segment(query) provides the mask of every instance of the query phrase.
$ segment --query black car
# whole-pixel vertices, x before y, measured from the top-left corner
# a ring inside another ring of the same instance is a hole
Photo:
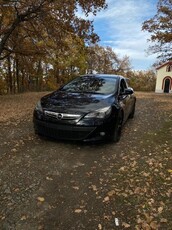
[[[98,74],[91,74],[78,77],[68,83],[56,91],[41,98],[41,99],[37,104],[34,113],[33,118],[35,133],[57,139],[76,140],[91,141],[105,139],[111,140],[115,142],[119,141],[123,124],[126,122],[127,118],[133,118],[135,110],[136,97],[135,96],[132,88],[128,87],[127,80],[123,77],[118,75]]]

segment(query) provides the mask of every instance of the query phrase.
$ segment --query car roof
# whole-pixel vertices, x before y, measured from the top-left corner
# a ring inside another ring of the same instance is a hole
[[[86,75],[81,75],[81,77],[104,77],[109,78],[107,77],[121,78],[126,78],[120,75],[110,74],[84,74]]]

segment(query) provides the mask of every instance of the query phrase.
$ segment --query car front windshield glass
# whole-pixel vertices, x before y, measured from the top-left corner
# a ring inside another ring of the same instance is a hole
[[[70,82],[61,89],[70,92],[88,93],[103,94],[111,94],[116,92],[117,88],[117,78],[113,76],[103,77],[105,76],[82,76],[84,77],[79,77]]]

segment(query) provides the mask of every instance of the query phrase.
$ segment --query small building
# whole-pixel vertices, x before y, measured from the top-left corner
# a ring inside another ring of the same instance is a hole
[[[156,68],[157,72],[156,85],[155,92],[158,93],[172,93],[172,61],[169,61],[165,63]]]

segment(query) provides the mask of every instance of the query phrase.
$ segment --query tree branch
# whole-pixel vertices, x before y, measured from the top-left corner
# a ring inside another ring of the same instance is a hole
[[[1,38],[0,47],[0,56],[1,56],[4,50],[4,48],[9,38],[13,32],[22,22],[31,20],[32,19],[36,17],[37,17],[38,14],[41,10],[46,2],[47,1],[42,1],[42,3],[37,6],[28,8],[28,10],[26,12],[19,14],[18,11],[16,11],[17,13],[16,17],[9,29],[5,32],[3,37]]]

